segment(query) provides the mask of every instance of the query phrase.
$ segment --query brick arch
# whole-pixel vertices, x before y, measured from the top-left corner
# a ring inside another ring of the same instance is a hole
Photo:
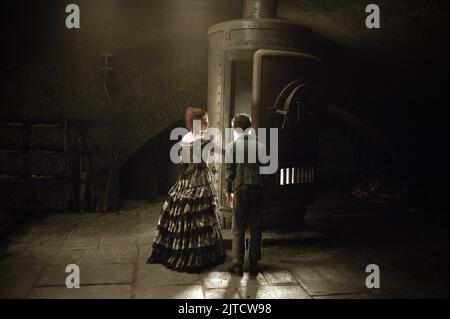
[[[202,48],[191,48],[187,54],[192,57],[196,51],[199,55],[193,60],[187,62],[180,57],[181,53],[173,54],[169,57],[159,54],[155,56],[149,55],[148,60],[164,58],[144,65],[142,61],[135,63],[136,57],[142,58],[142,51],[150,48],[139,48],[118,52],[117,56],[120,61],[132,61],[128,64],[120,65],[120,70],[110,88],[112,91],[112,103],[108,103],[103,85],[102,78],[98,71],[99,55],[92,54],[93,46],[86,50],[72,52],[49,50],[42,54],[31,59],[12,72],[4,87],[0,113],[4,119],[38,119],[42,121],[52,121],[63,120],[88,122],[88,142],[94,145],[102,152],[108,153],[115,149],[119,151],[116,165],[120,166],[124,162],[141,146],[160,132],[182,119],[187,106],[194,105],[206,107],[206,63],[201,62],[206,59],[207,51],[203,52]]]

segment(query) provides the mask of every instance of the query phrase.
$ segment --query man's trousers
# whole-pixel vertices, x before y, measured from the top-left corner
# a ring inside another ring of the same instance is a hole
[[[233,236],[233,246],[232,248],[233,264],[244,264],[245,248],[245,234],[247,228],[250,234],[249,253],[249,263],[256,263],[261,257],[262,226],[261,199],[261,187],[258,185],[243,185],[234,191],[232,228]]]

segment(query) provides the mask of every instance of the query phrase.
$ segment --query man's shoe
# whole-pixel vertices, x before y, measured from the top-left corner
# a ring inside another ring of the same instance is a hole
[[[254,263],[250,263],[250,267],[249,271],[251,276],[257,276],[259,272],[258,271],[257,263],[256,262]]]
[[[243,275],[243,265],[233,264],[235,265],[230,266],[229,268],[229,272],[230,272],[237,275],[242,277]]]

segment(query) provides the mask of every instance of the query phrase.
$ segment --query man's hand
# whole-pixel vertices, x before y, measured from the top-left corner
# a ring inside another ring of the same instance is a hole
[[[227,206],[231,208],[233,208],[233,193],[228,193],[227,191],[226,196],[226,198]]]

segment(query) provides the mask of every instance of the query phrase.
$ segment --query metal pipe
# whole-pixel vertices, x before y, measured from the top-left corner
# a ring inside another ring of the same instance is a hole
[[[274,18],[276,18],[277,10],[277,0],[243,0],[243,18],[246,19]]]

